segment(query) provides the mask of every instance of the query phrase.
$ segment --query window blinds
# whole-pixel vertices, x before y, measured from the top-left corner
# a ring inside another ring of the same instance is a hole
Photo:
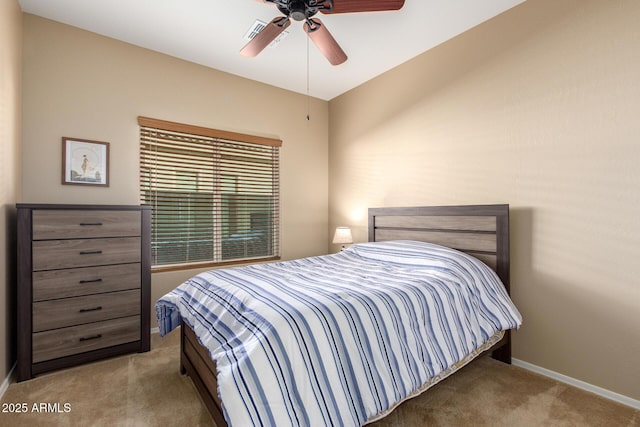
[[[154,266],[190,265],[196,263],[219,263],[252,259],[279,257],[279,148],[282,141],[227,132],[140,117],[140,190],[141,204],[153,207],[152,222],[152,262]]]

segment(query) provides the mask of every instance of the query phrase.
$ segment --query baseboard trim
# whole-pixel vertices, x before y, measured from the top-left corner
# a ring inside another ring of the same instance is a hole
[[[12,381],[13,376],[17,365],[18,364],[14,363],[7,376],[4,380],[0,386],[0,399],[2,399],[4,395]]]
[[[519,367],[553,379],[558,381],[575,387],[595,394],[633,408],[640,410],[640,400],[633,399],[629,397],[585,382],[556,372],[512,357],[512,364]]]

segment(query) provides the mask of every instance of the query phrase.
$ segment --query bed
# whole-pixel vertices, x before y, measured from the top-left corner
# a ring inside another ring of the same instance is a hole
[[[511,361],[510,329],[519,327],[522,318],[509,299],[509,205],[369,208],[368,243],[356,245],[338,254],[206,272],[191,279],[155,303],[162,335],[181,324],[181,372],[189,375],[217,426],[232,425],[362,425],[384,417],[402,402],[424,391],[486,352],[506,363]],[[423,294],[427,274],[430,281],[446,283],[443,288],[430,287]],[[457,288],[453,292],[449,280],[461,281],[460,288],[471,289],[470,296]],[[201,304],[206,298],[225,308],[220,310]],[[291,302],[301,300],[306,311]],[[265,317],[266,312],[275,312],[276,319]],[[231,319],[229,314],[243,312],[241,317]],[[488,287],[484,281],[505,285]],[[268,302],[258,307],[253,299]],[[282,291],[288,299],[274,297]],[[242,339],[242,344],[234,347],[232,342]],[[242,328],[230,332],[240,321]],[[323,332],[313,329],[319,323]],[[453,330],[446,333],[437,328]]]

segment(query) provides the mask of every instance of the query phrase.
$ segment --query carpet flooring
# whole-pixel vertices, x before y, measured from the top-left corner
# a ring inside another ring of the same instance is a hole
[[[0,415],[0,426],[132,426],[214,426],[188,377],[179,375],[179,332],[174,332],[163,338],[152,335],[152,352],[120,357],[47,374],[25,382],[11,384],[3,397]],[[640,412],[631,408],[516,367],[506,365],[488,358],[482,358],[423,394],[402,404],[387,417],[370,425],[375,427],[452,426],[532,426],[603,426],[640,427]]]

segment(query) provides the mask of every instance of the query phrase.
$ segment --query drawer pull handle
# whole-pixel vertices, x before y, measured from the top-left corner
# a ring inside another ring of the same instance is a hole
[[[80,254],[81,255],[100,254],[102,254],[102,250],[98,250],[96,251],[81,251]]]
[[[81,342],[91,340],[98,339],[102,337],[102,334],[97,334],[97,335],[86,337],[82,337],[78,340]]]
[[[82,284],[93,283],[102,282],[103,279],[101,278],[97,279],[89,280],[80,280],[79,283]]]
[[[100,226],[104,225],[100,222],[95,222],[97,223],[81,223],[78,225],[83,226]]]
[[[80,309],[79,312],[81,313],[97,311],[102,310],[102,306],[99,306],[97,307],[85,309]]]

